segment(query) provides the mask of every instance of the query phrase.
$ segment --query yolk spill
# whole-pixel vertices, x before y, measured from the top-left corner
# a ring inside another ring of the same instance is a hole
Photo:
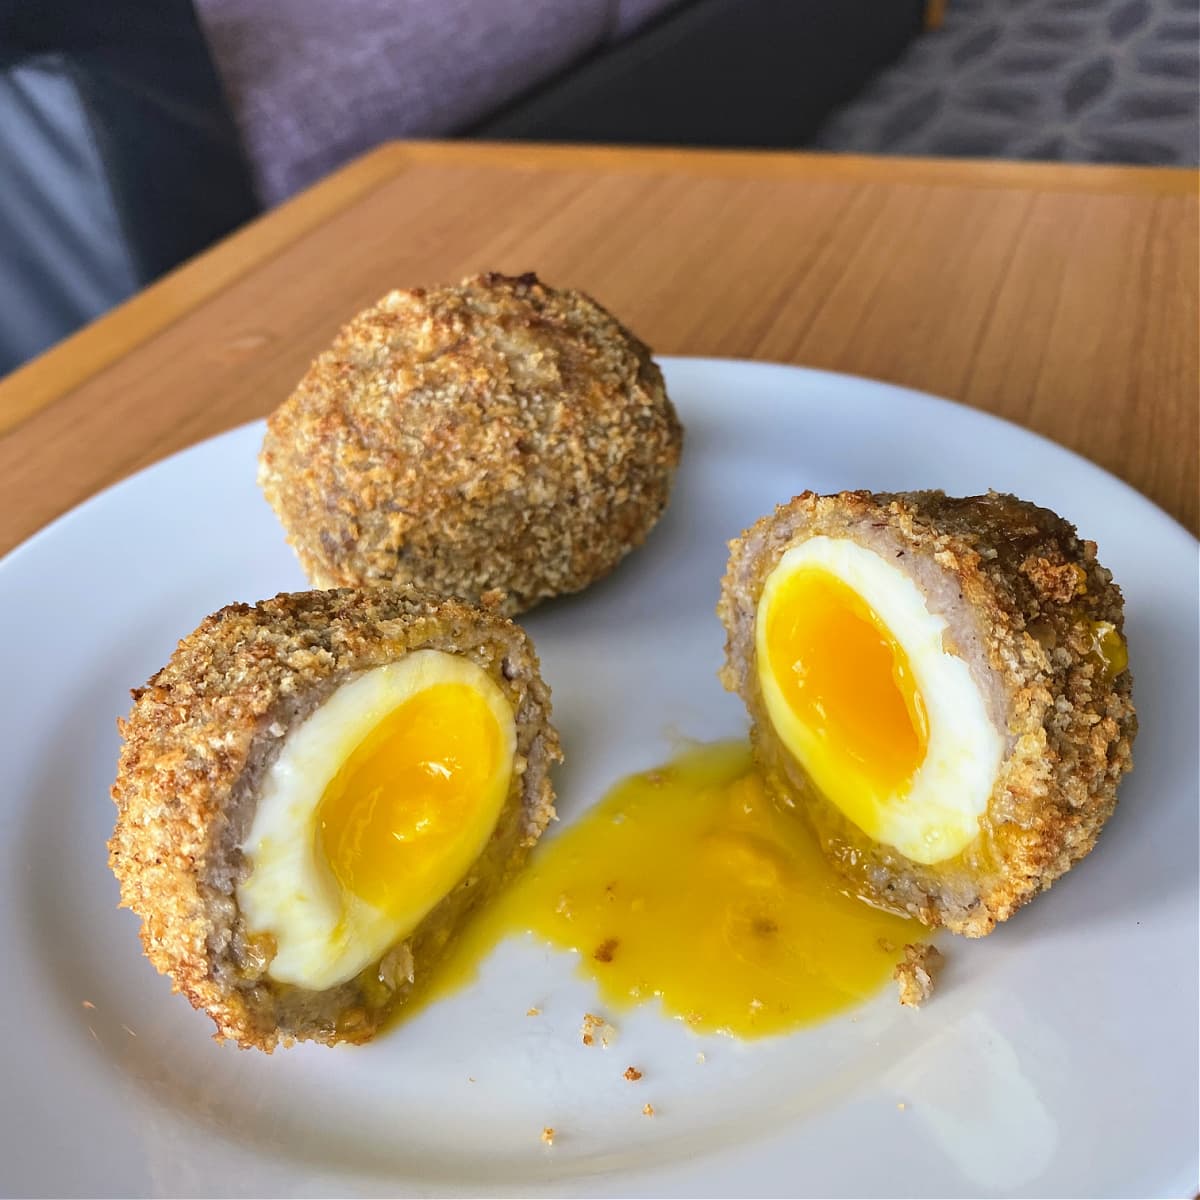
[[[928,721],[906,654],[873,610],[854,590],[826,570],[811,568],[797,570],[778,590],[767,614],[766,640],[771,670],[789,707],[819,743],[821,756],[849,761],[830,764],[833,775],[861,777],[878,798],[904,793],[924,759],[928,741]]]
[[[390,712],[353,751],[328,785],[318,808],[317,834],[319,850],[341,888],[383,912],[395,913],[416,907],[430,895],[444,894],[467,869],[496,822],[507,792],[509,775],[502,732],[486,699],[468,684],[442,683],[423,689]]]
[[[481,959],[504,937],[528,933],[580,956],[579,969],[595,981],[605,1002],[616,1009],[660,998],[663,1011],[702,1032],[723,1031],[746,1038],[779,1033],[826,1017],[868,998],[889,978],[903,944],[919,932],[911,921],[878,911],[846,893],[802,819],[770,802],[743,742],[694,747],[667,765],[628,778],[574,825],[540,849],[517,881],[467,928],[424,990],[419,988],[407,1012],[472,980]]]

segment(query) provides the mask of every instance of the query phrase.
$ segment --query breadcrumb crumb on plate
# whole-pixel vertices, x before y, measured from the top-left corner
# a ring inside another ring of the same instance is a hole
[[[592,1046],[598,1042],[603,1048],[607,1048],[617,1037],[618,1029],[603,1017],[590,1013],[585,1013],[580,1030],[582,1043],[586,1046]]]
[[[917,944],[905,944],[904,957],[895,967],[892,977],[897,981],[900,1004],[907,1007],[919,1007],[931,998],[934,988],[934,980],[944,961],[944,955],[936,946],[927,943]]]

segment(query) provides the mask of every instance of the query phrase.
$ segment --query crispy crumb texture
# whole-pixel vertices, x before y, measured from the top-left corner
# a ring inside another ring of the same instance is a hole
[[[267,1051],[300,1040],[365,1042],[407,997],[414,977],[427,969],[457,926],[517,867],[554,813],[549,768],[562,757],[550,719],[550,700],[532,647],[523,632],[500,615],[408,589],[283,594],[255,605],[234,604],[212,615],[181,642],[165,667],[134,693],[133,711],[119,725],[124,741],[112,794],[117,807],[116,827],[109,844],[111,866],[121,886],[121,903],[142,917],[141,936],[147,957],[196,1007],[209,1013],[220,1037]],[[236,887],[249,868],[239,847],[252,820],[259,784],[289,732],[345,681],[423,647],[466,656],[489,673],[514,708],[518,741],[511,790],[492,838],[471,871],[407,938],[353,980],[319,993],[273,982],[268,973],[274,946],[245,928],[237,908]]]
[[[582,1044],[586,1046],[592,1046],[598,1043],[605,1049],[616,1039],[617,1029],[603,1017],[590,1013],[585,1013],[580,1030]]]
[[[999,492],[954,499],[937,490],[882,495],[859,491],[826,496],[806,492],[781,505],[732,542],[718,609],[728,637],[721,682],[744,699],[751,717],[754,750],[770,791],[805,812],[832,862],[870,902],[970,936],[983,936],[1050,885],[1090,851],[1116,803],[1119,780],[1130,768],[1137,723],[1132,700],[1132,677],[1124,661],[1122,595],[1091,542],[1079,538],[1074,527],[1048,510]],[[932,610],[946,620],[946,645],[966,661],[1007,747],[977,837],[956,858],[930,865],[917,864],[891,847],[872,841],[817,791],[773,730],[759,686],[755,660],[754,618],[767,576],[791,547],[818,535],[854,540],[910,575]],[[1100,636],[1108,630],[1121,654],[1105,656]]]
[[[580,292],[547,287],[531,273],[514,278],[490,272],[448,287],[394,291],[350,321],[271,417],[259,460],[259,482],[314,586],[411,584],[490,603],[512,614],[553,596],[578,590],[606,574],[646,536],[665,507],[681,452],[682,429],[648,349],[596,302]]]
[[[894,967],[893,978],[897,981],[900,1004],[907,1007],[919,1007],[933,995],[935,977],[944,962],[944,956],[936,946],[926,943],[904,945],[904,958]]]

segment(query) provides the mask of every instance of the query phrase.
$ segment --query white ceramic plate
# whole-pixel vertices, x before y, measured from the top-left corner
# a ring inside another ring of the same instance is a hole
[[[557,781],[565,824],[625,774],[668,758],[680,734],[705,740],[744,733],[743,710],[715,681],[724,638],[713,612],[728,537],[800,489],[1006,489],[1057,509],[1093,538],[1127,594],[1127,629],[1142,728],[1119,810],[1092,856],[1045,897],[983,942],[953,941],[937,998],[920,1012],[900,1009],[891,988],[858,1011],[786,1038],[744,1044],[694,1035],[649,1008],[617,1017],[621,1037],[609,1050],[581,1046],[580,1018],[598,1002],[569,957],[518,941],[500,947],[476,984],[366,1048],[304,1046],[268,1057],[213,1043],[208,1019],[192,1010],[146,962],[106,864],[118,713],[186,631],[220,605],[303,587],[303,579],[253,478],[261,427],[249,426],[186,451],[105,492],[45,530],[0,563],[0,625],[5,643],[0,778],[0,1190],[9,1194],[450,1194],[1191,1195],[1197,1184],[1197,543],[1151,503],[1092,465],[1014,426],[921,394],[853,378],[767,365],[682,359],[664,364],[688,437],[670,511],[647,545],[598,587],[529,616],[570,760]],[[636,1088],[620,1077],[630,1063],[646,1073]],[[559,1130],[552,1150],[539,1140],[544,1125]]]

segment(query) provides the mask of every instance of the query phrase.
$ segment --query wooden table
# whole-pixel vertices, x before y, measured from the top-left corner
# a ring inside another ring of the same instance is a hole
[[[267,412],[282,399],[345,319],[392,287],[451,281],[483,269],[527,271],[592,292],[661,353],[754,357],[853,372],[924,389],[1008,417],[1084,454],[1140,489],[1193,531],[1197,530],[1197,177],[1192,171],[759,153],[463,144],[388,144],[218,245],[0,383],[0,553],[100,488],[175,450]]]

